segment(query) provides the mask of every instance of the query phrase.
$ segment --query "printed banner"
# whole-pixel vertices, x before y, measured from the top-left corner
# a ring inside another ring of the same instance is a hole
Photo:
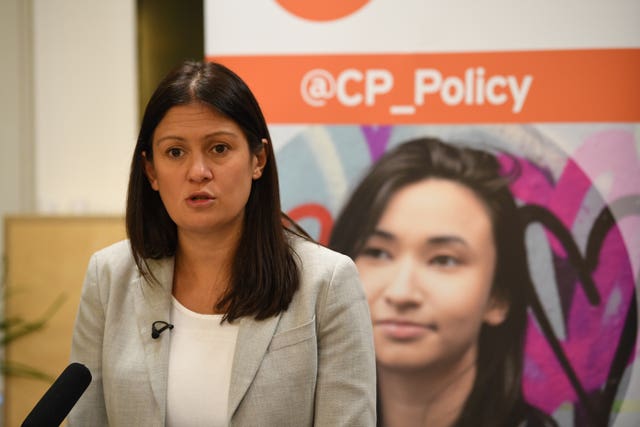
[[[206,0],[206,59],[227,65],[245,79],[257,97],[268,120],[278,163],[284,210],[321,243],[344,252],[356,261],[370,305],[379,371],[379,424],[410,421],[394,413],[388,372],[405,372],[400,382],[408,406],[425,406],[431,388],[449,397],[456,376],[441,375],[469,345],[475,349],[473,386],[456,414],[459,422],[482,426],[487,406],[492,408],[494,419],[509,419],[500,402],[522,399],[516,418],[535,425],[636,427],[640,422],[640,393],[637,289],[640,282],[640,30],[640,3],[633,1],[516,3],[498,0],[483,3],[373,0],[310,2],[280,1],[262,2]],[[490,279],[491,292],[482,311],[469,297],[484,282],[469,272],[495,250],[496,258]],[[498,238],[506,224],[492,222],[508,204],[504,197],[513,199],[522,229],[510,239]],[[511,180],[500,202],[483,186],[493,163]],[[379,321],[381,311],[400,320],[392,325]],[[524,265],[504,246],[523,253]],[[469,250],[485,236],[480,252]],[[486,359],[500,360],[500,369]],[[460,332],[448,336],[450,326]]]
[[[238,73],[254,90],[270,123],[277,124],[303,123],[368,124],[578,122],[640,122],[640,49],[611,50],[534,51],[449,54],[322,55],[250,56],[209,56],[209,60],[223,63]]]
[[[470,146],[496,153],[503,164],[518,163],[520,172],[510,188],[527,222],[526,242],[531,275],[536,295],[530,300],[522,384],[527,402],[552,415],[563,426],[591,425],[593,420],[614,419],[622,411],[637,421],[640,403],[635,397],[625,397],[636,358],[637,318],[635,283],[640,266],[640,167],[638,125],[529,124],[525,125],[407,126],[312,126],[289,141],[279,152],[284,205],[289,213],[323,243],[329,243],[334,222],[356,185],[367,176],[367,170],[385,154],[408,141],[424,137],[437,137],[456,146]],[[367,211],[364,207],[359,221],[366,221]]]

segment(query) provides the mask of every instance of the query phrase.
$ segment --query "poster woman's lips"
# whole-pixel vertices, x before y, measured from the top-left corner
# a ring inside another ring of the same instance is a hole
[[[411,340],[423,337],[424,336],[429,333],[437,330],[436,324],[430,323],[426,323],[403,320],[389,319],[374,322],[374,328],[381,330],[383,334],[392,339],[399,340]]]

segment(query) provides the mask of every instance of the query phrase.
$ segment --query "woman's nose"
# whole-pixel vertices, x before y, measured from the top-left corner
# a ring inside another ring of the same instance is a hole
[[[210,166],[206,160],[205,156],[201,155],[195,155],[193,158],[188,171],[189,176],[189,180],[196,182],[203,182],[211,180],[213,177],[213,172]]]
[[[418,282],[416,261],[410,257],[398,260],[398,264],[394,274],[384,292],[385,301],[390,304],[402,308],[421,305],[422,299],[422,293]]]

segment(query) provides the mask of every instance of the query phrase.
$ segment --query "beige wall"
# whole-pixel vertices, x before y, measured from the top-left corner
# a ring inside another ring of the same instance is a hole
[[[17,216],[6,219],[7,281],[7,292],[5,302],[5,313],[8,318],[20,318],[30,323],[47,318],[44,327],[9,344],[6,349],[7,360],[29,366],[47,374],[53,378],[59,375],[69,362],[72,330],[79,301],[83,279],[90,255],[97,250],[125,237],[123,217],[67,217]],[[19,426],[26,416],[50,386],[48,382],[8,375],[5,379],[4,405],[4,425],[8,427]],[[61,303],[50,316],[46,315],[57,302]]]

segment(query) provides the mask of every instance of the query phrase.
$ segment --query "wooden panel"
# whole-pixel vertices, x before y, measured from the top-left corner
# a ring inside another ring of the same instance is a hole
[[[11,343],[6,349],[6,359],[35,367],[56,378],[69,362],[71,337],[83,280],[90,255],[98,249],[125,238],[124,220],[120,217],[10,217],[5,220],[6,281],[5,298],[5,314],[7,318],[18,316],[26,320],[38,320],[61,295],[65,300],[43,329]],[[17,378],[10,375],[5,378],[5,427],[19,426],[31,409],[49,387],[50,383],[32,379]]]

